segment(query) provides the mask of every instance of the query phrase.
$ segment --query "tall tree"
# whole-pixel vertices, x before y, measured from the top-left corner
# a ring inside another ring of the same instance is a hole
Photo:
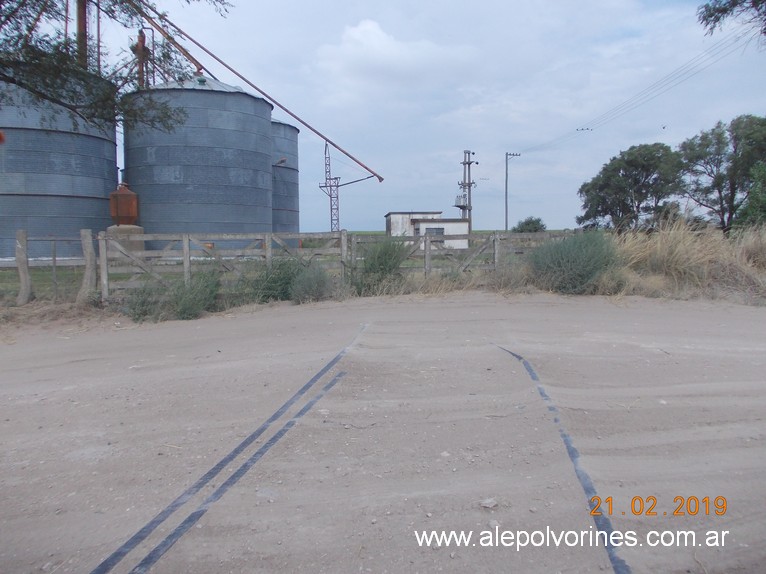
[[[732,120],[728,126],[719,121],[715,127],[683,142],[679,147],[684,163],[684,170],[688,177],[685,194],[698,205],[707,209],[709,214],[724,232],[728,233],[738,212],[747,200],[754,183],[753,168],[766,157],[766,118],[749,115],[742,115]]]
[[[576,218],[577,224],[596,227],[604,226],[622,230],[638,227],[648,220],[652,219],[663,209],[664,201],[682,191],[681,163],[680,155],[665,144],[655,143],[633,146],[605,164],[597,176],[582,185],[578,192],[583,202],[583,215]]]
[[[756,29],[760,35],[766,36],[766,0],[714,0],[701,5],[698,9],[698,20],[705,27],[708,34],[712,34],[726,19],[733,18],[742,19]]]
[[[66,110],[75,122],[86,121],[96,125],[108,125],[116,120],[131,124],[145,124],[169,130],[182,116],[164,101],[148,97],[139,108],[126,94],[139,88],[136,69],[130,58],[106,60],[107,52],[94,44],[93,34],[80,24],[86,20],[88,10],[127,28],[136,28],[144,25],[140,11],[156,11],[157,7],[149,0],[79,0],[70,4],[77,7],[77,26],[70,23],[68,0],[3,0],[0,4],[0,106],[22,102],[34,105],[44,102],[58,104],[50,110]],[[178,80],[191,72],[189,64],[166,40],[155,44],[151,57],[168,72],[168,76]],[[205,1],[222,15],[230,5],[227,0],[182,0],[188,4]]]
[[[752,172],[753,184],[747,199],[738,213],[734,222],[734,226],[753,226],[766,224],[766,163],[761,161],[753,168]]]

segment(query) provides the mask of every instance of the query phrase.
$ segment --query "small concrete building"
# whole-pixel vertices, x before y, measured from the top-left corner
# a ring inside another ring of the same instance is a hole
[[[468,249],[468,239],[448,239],[449,235],[468,235],[468,220],[460,219],[446,219],[441,217],[442,211],[430,211],[428,212],[390,212],[385,215],[387,236],[396,237],[404,236],[411,237],[418,237],[422,235],[428,235],[444,237],[443,243],[445,247],[455,249]]]

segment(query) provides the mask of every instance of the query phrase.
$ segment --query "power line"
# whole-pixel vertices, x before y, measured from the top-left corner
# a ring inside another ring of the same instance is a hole
[[[704,52],[653,84],[638,94],[586,124],[586,128],[596,129],[625,114],[666,92],[701,72],[719,61],[739,48],[748,33],[733,33],[714,45]]]
[[[661,95],[698,74],[732,53],[745,44],[744,40],[750,35],[750,31],[740,29],[740,31],[733,32],[681,66],[637,94],[579,127],[575,131],[571,131],[549,141],[524,149],[521,153],[528,153],[550,148],[575,138],[587,131],[593,131],[630,112]]]

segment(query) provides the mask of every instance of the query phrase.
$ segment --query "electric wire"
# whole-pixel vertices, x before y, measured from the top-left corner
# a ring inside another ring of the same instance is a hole
[[[703,71],[738,49],[747,35],[743,33],[733,33],[716,44],[709,49],[675,70],[633,97],[584,125],[585,128],[595,129],[655,98]]]
[[[548,141],[522,149],[521,153],[528,153],[540,151],[551,148],[579,137],[585,133],[593,131],[627,114],[695,76],[745,45],[750,32],[743,29],[733,32],[684,64],[632,97],[587,122],[580,127]]]

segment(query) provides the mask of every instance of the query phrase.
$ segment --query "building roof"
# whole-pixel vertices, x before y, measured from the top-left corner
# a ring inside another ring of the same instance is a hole
[[[412,215],[431,214],[435,214],[437,215],[443,213],[442,211],[402,211],[398,212],[391,212],[387,213],[384,217],[388,217],[391,215],[409,215],[414,216]]]

